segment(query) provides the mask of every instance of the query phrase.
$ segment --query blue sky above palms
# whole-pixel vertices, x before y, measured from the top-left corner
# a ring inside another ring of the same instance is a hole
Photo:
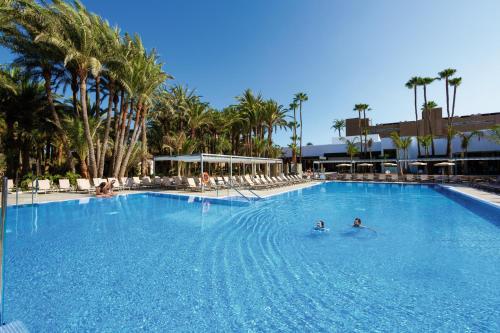
[[[303,0],[271,1],[191,1],[187,0],[165,1],[110,1],[83,1],[88,8],[121,27],[122,31],[139,33],[147,47],[156,48],[165,64],[165,70],[176,78],[177,82],[193,88],[217,109],[233,103],[235,96],[250,88],[287,106],[296,92],[303,91],[309,95],[309,101],[304,104],[304,143],[327,144],[335,133],[330,129],[333,118],[355,117],[352,107],[357,103],[369,103],[373,110],[372,115],[375,123],[413,119],[412,92],[403,85],[413,75],[436,76],[438,71],[449,67],[456,68],[464,80],[459,89],[457,101],[457,115],[499,111],[500,49],[500,2],[494,0],[470,1],[465,0],[417,1],[382,0],[378,1]],[[444,83],[438,81],[429,87],[429,99],[436,101],[440,106],[444,105]],[[278,143],[288,145],[290,133],[279,132],[275,137]],[[0,51],[0,62],[7,62],[12,58],[4,49]]]

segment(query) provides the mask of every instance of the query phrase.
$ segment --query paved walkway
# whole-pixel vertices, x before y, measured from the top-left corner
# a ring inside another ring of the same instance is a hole
[[[36,203],[53,202],[71,200],[76,200],[89,197],[94,197],[95,195],[86,193],[64,192],[53,192],[45,194],[39,194],[33,198],[31,192],[27,193],[19,193],[17,200],[18,204],[31,204],[32,200]],[[210,198],[223,198],[231,196],[239,196],[238,191],[225,189],[217,191],[205,191],[205,193],[182,190],[173,190],[149,189],[140,191],[134,190],[130,190],[114,192],[118,194],[131,194],[145,192],[153,192],[192,196],[198,196]],[[305,183],[262,190],[255,190],[254,192],[261,197],[265,197],[279,194],[295,190],[312,186],[320,182],[310,182]],[[15,205],[16,201],[16,192],[8,194],[8,205]],[[243,190],[244,195],[250,197],[254,196],[249,191]]]
[[[475,188],[470,187],[463,185],[442,185],[444,186],[466,195],[491,203],[499,207],[500,209],[500,195],[494,193],[488,192]]]

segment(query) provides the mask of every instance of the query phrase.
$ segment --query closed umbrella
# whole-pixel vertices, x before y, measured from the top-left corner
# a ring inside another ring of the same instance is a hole
[[[450,166],[454,166],[456,164],[452,162],[441,162],[436,164],[435,165],[435,166],[442,167]]]

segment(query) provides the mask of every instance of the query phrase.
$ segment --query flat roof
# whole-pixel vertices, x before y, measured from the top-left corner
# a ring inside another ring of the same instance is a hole
[[[199,154],[183,155],[174,156],[166,155],[154,156],[153,159],[155,161],[176,161],[192,163],[196,162],[219,163],[231,163],[254,164],[281,164],[283,163],[282,159],[271,158],[255,157],[232,155],[213,154],[197,153]]]

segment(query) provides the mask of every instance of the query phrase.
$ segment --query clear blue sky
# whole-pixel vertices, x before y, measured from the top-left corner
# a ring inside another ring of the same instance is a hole
[[[287,106],[296,92],[303,91],[309,95],[309,101],[304,106],[304,142],[319,144],[330,143],[333,132],[330,128],[333,119],[356,116],[351,107],[356,103],[369,103],[373,109],[374,123],[411,120],[413,116],[412,92],[403,85],[413,75],[430,76],[447,67],[456,68],[464,81],[458,93],[457,114],[498,112],[500,102],[500,0],[471,1],[467,0],[416,1],[386,0],[373,1],[355,0],[305,0],[203,1],[177,0],[173,1],[89,0],[83,2],[88,8],[120,26],[123,31],[140,33],[147,48],[157,48],[165,64],[165,70],[174,76],[178,82],[193,88],[215,107],[221,108],[234,102],[234,98],[246,88],[250,88]],[[429,88],[429,98],[444,106],[444,83],[438,81]],[[279,144],[287,145],[290,133],[279,133],[277,139]],[[0,62],[9,61],[8,53],[1,51]]]

